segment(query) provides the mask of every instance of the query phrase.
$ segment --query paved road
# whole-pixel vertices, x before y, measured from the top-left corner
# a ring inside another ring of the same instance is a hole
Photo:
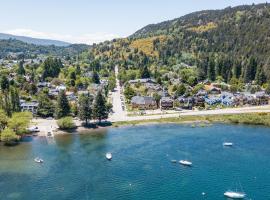
[[[127,116],[127,112],[123,110],[122,106],[121,97],[121,88],[120,83],[118,77],[118,66],[115,66],[116,85],[116,87],[113,93],[112,91],[112,99],[113,109],[113,113],[109,118],[110,121],[125,121]],[[123,96],[122,98],[124,98]]]
[[[258,106],[256,107],[250,107],[236,108],[232,108],[216,110],[193,111],[188,111],[171,114],[150,115],[140,116],[125,116],[124,121],[122,118],[114,119],[110,120],[113,122],[126,121],[132,121],[149,120],[153,119],[170,118],[182,116],[198,116],[211,115],[230,114],[237,114],[254,113],[258,113],[263,112],[270,113],[270,106]]]

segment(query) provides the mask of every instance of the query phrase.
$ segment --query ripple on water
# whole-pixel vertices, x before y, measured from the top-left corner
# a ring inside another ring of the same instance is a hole
[[[0,199],[27,199],[32,200],[39,199],[46,200],[57,199],[61,200],[118,199],[156,199],[183,199],[187,200],[202,199],[223,199],[223,194],[225,190],[234,188],[239,180],[248,196],[253,199],[260,200],[270,199],[269,193],[270,189],[270,158],[269,160],[270,150],[269,146],[270,140],[269,128],[252,126],[216,125],[202,128],[198,127],[192,129],[189,125],[163,125],[140,126],[116,129],[109,129],[107,133],[92,135],[76,135],[57,137],[55,143],[49,144],[42,139],[36,139],[31,142],[27,142],[10,149],[0,146]],[[193,167],[185,167],[178,163],[170,163],[174,160],[188,159],[193,162]],[[232,148],[225,148],[221,145],[225,141],[232,141],[236,145]],[[45,162],[41,165],[35,164],[32,159],[37,156],[42,157]],[[107,151],[113,152],[113,160],[109,162],[104,158]],[[207,193],[204,197],[201,192]]]

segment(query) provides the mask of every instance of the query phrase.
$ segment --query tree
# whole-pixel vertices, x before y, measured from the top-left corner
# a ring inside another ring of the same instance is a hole
[[[147,66],[144,66],[141,71],[141,77],[142,79],[149,78],[150,78],[150,73]]]
[[[1,78],[0,82],[0,86],[2,91],[6,91],[9,90],[9,80],[8,79],[4,74]]]
[[[108,118],[108,112],[105,99],[100,90],[97,94],[93,107],[93,118],[97,120],[99,120],[99,122],[102,122],[100,121]]]
[[[14,131],[17,135],[21,135],[25,133],[27,128],[29,124],[31,119],[32,119],[32,114],[29,112],[19,112],[17,113],[13,113],[12,117],[8,120],[8,127]]]
[[[42,117],[53,117],[54,113],[55,107],[52,101],[49,99],[48,94],[44,93],[46,92],[41,92],[38,96],[38,103],[39,103],[38,105],[37,114]]]
[[[20,103],[20,99],[18,89],[14,88],[16,87],[11,87],[10,90],[10,96],[11,108],[12,112],[17,112],[21,111]]]
[[[93,75],[92,79],[93,83],[98,84],[100,84],[100,79],[98,74],[95,70],[93,73]]]
[[[18,140],[18,137],[14,131],[8,128],[6,128],[6,129],[2,131],[1,136],[1,141],[5,143],[7,145],[13,144],[14,142]]]
[[[58,97],[57,101],[56,112],[56,116],[58,119],[64,117],[68,116],[70,113],[70,106],[68,100],[66,96],[65,91],[61,90]]]
[[[88,120],[91,120],[92,116],[92,107],[91,109],[92,100],[89,95],[89,94],[86,95],[82,94],[79,98],[79,109],[78,113],[80,120],[86,121],[85,122],[85,124],[88,125]]]
[[[116,81],[115,76],[110,76],[108,80],[108,87],[110,88],[107,88],[111,91],[113,91],[115,89],[116,85]]]
[[[59,74],[61,70],[62,67],[63,69],[63,65],[60,59],[56,59],[56,58],[54,59],[50,57],[46,59],[42,65],[43,72],[42,75],[43,80],[49,77],[53,78],[58,77]]]
[[[215,81],[216,77],[215,64],[215,62],[213,58],[211,57],[209,62],[207,74],[209,80],[214,81]]]
[[[265,90],[266,93],[269,94],[270,94],[270,83],[269,81]]]
[[[24,61],[20,61],[19,63],[18,72],[17,70],[18,75],[22,75],[21,76],[25,75],[25,70],[23,65],[24,63]]]
[[[256,74],[257,68],[257,63],[254,57],[250,57],[249,61],[245,69],[244,74],[244,79],[245,83],[247,83],[253,80],[254,80]]]
[[[130,101],[132,98],[133,97],[137,94],[135,92],[128,84],[125,88],[124,93],[126,99]]]
[[[265,73],[262,66],[258,66],[257,69],[257,70],[256,74],[255,79],[257,83],[257,84],[261,85],[266,82],[267,78],[266,79]]]
[[[8,122],[8,118],[3,110],[0,110],[0,131],[1,131],[7,126]]]
[[[184,84],[180,84],[177,88],[175,92],[175,96],[178,97],[184,95],[186,91],[186,88]]]
[[[63,130],[74,129],[76,126],[73,121],[72,117],[66,117],[62,118],[58,120],[57,119],[57,124],[59,127],[59,128]]]
[[[156,102],[157,107],[159,108],[160,105],[161,95],[157,94],[159,93],[155,93],[154,92],[153,97]]]

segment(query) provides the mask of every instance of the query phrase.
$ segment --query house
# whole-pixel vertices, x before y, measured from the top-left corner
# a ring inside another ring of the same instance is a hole
[[[268,105],[269,103],[269,95],[266,94],[265,91],[259,91],[261,92],[256,92],[255,95],[257,102],[258,105]]]
[[[153,83],[153,84],[157,82],[153,79],[147,78],[145,79],[140,79],[130,80],[128,83],[132,85],[139,83],[144,84],[149,83]]]
[[[179,103],[181,108],[184,109],[188,110],[192,110],[192,109],[194,105],[194,98],[192,97],[187,97],[181,96],[183,97],[179,97],[177,100]]]
[[[68,101],[77,101],[78,97],[74,94],[74,92],[67,91],[66,94],[66,98],[67,96]]]
[[[59,90],[55,89],[49,89],[49,91],[48,95],[52,97],[54,97],[58,96],[59,92]]]
[[[203,96],[196,96],[198,97],[194,97],[194,106],[203,107],[205,107],[205,97]]]
[[[221,97],[220,95],[221,100],[221,104],[223,104],[225,106],[232,106],[237,104],[236,102],[237,98],[231,93],[227,92],[222,92]]]
[[[209,94],[221,94],[221,89],[216,87],[211,87],[209,91]]]
[[[61,91],[64,91],[66,90],[66,86],[64,85],[60,85],[55,88],[59,91],[63,90]]]
[[[49,87],[48,88],[52,85],[48,82],[39,82],[37,85],[38,89],[39,88]]]
[[[151,97],[145,96],[146,97],[138,96],[134,96],[131,100],[131,104],[133,109],[135,108],[142,109],[146,109],[144,110],[151,109],[156,109],[157,107],[156,101]]]
[[[25,102],[21,103],[21,110],[24,111],[28,111],[34,114],[38,113],[37,112],[38,107],[39,103],[35,101],[31,101],[33,102]]]
[[[162,87],[158,84],[150,83],[146,83],[145,86],[149,94],[150,92],[150,94],[153,93],[162,91]]]
[[[174,105],[174,103],[173,99],[172,99],[169,97],[162,97],[160,101],[160,108],[163,110],[173,109]]]
[[[201,89],[201,90],[198,91],[196,95],[198,97],[203,97],[207,96],[208,92],[207,94],[207,91]]]

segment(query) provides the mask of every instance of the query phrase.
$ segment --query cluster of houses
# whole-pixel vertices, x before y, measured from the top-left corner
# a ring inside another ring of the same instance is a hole
[[[48,88],[49,93],[48,94],[50,98],[56,100],[58,96],[60,91],[65,91],[65,93],[67,98],[70,103],[77,103],[80,95],[83,94],[89,94],[93,96],[93,98],[98,91],[103,90],[108,83],[108,81],[106,80],[102,80],[100,84],[92,84],[86,89],[80,89],[79,88],[77,92],[72,91],[68,91],[66,85],[62,84],[61,84],[57,86],[52,84],[48,82],[40,82],[37,84],[38,90],[39,91],[43,89],[44,88]],[[24,100],[20,100],[20,104],[22,112],[23,111],[28,111],[34,114],[38,113],[37,112],[38,106],[38,101],[34,100],[29,102],[27,102]]]
[[[257,92],[253,94],[249,92],[244,92],[232,93],[227,91],[223,91],[222,89],[215,86],[214,84],[206,85],[206,87],[200,90],[195,94],[191,96],[187,96],[173,97],[169,95],[167,90],[165,90],[158,84],[152,79],[138,79],[129,81],[129,85],[142,84],[146,88],[152,93],[154,92],[160,95],[161,97],[160,101],[157,102],[151,95],[145,96],[134,96],[131,100],[131,105],[133,109],[146,110],[151,110],[160,108],[162,110],[171,110],[177,108],[192,110],[194,107],[201,108],[209,107],[217,105],[232,107],[250,105],[250,106],[261,105],[268,105],[270,102],[269,94],[268,96],[264,91]]]

